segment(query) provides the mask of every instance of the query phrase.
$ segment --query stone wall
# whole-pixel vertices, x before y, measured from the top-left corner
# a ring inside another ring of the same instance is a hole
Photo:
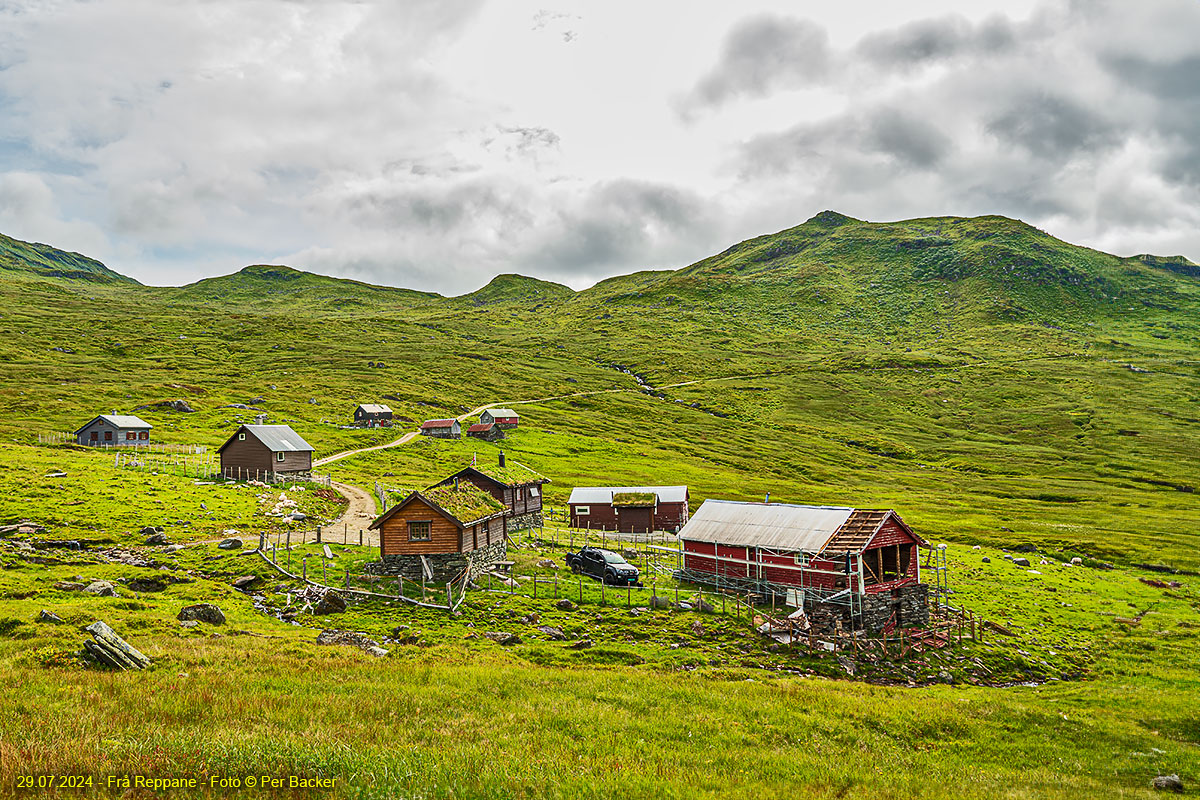
[[[493,544],[472,551],[436,554],[426,554],[425,558],[429,563],[432,570],[434,583],[444,583],[457,577],[465,569],[470,568],[470,577],[474,577],[494,562],[505,560],[507,553],[506,542],[502,540]],[[364,572],[377,575],[400,575],[407,579],[418,582],[422,580],[423,572],[420,555],[388,555],[383,560],[364,565]]]
[[[929,621],[928,588],[927,584],[914,584],[878,594],[868,594],[862,598],[862,614],[861,629],[871,635],[879,634],[895,614],[896,627],[925,626]],[[851,630],[852,621],[849,607],[843,604],[817,602],[806,598],[805,610],[813,626],[819,631],[827,632],[840,628],[845,631]]]
[[[544,527],[544,522],[543,511],[537,511],[520,514],[515,515],[507,518],[507,530],[512,531],[526,529],[540,528]]]

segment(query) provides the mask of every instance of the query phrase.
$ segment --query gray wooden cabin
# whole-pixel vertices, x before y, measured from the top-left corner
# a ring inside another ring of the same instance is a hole
[[[75,437],[78,444],[88,446],[108,447],[149,445],[151,425],[134,415],[105,414],[97,416],[75,432]]]
[[[393,418],[393,412],[389,406],[381,404],[359,404],[354,412],[355,425],[362,427],[378,427],[386,423],[390,424]]]

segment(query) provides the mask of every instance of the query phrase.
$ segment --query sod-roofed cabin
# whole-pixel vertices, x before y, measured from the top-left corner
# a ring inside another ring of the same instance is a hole
[[[430,436],[436,438],[441,438],[454,439],[461,438],[461,425],[457,419],[434,419],[424,421],[421,426],[420,431],[420,435]]]
[[[510,530],[535,527],[544,525],[542,485],[551,481],[525,465],[507,459],[501,451],[495,464],[481,463],[466,467],[436,484],[440,486],[460,481],[466,481],[486,492],[506,507],[509,515],[508,525]]]
[[[226,478],[241,479],[258,479],[273,473],[302,473],[311,471],[313,448],[302,437],[287,425],[255,425],[241,425],[218,450],[220,456],[222,473]]]
[[[371,523],[370,529],[379,531],[381,560],[376,571],[386,574],[398,574],[411,579],[444,582],[455,579],[467,569],[471,576],[506,557],[506,507],[490,495],[469,482],[462,481],[412,492]]]
[[[393,412],[389,406],[381,404],[359,404],[354,411],[355,425],[361,427],[380,427],[390,425],[393,419]]]
[[[467,436],[487,441],[496,441],[505,438],[504,431],[497,425],[493,423],[485,423],[481,422],[470,425],[466,432]]]
[[[678,531],[689,519],[688,486],[629,486],[625,487],[576,487],[568,498],[571,527],[631,533],[645,533],[655,531]]]
[[[492,408],[484,411],[480,416],[480,422],[494,424],[503,429],[516,429],[519,425],[519,415],[514,410],[507,408]]]
[[[152,425],[133,415],[104,414],[96,416],[74,433],[78,444],[88,446],[108,447],[121,446],[136,446],[149,444]]]

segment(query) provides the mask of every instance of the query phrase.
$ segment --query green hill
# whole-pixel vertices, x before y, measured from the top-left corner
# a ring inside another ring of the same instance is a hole
[[[244,306],[280,310],[288,308],[304,309],[308,313],[355,311],[368,308],[418,304],[440,297],[436,294],[375,285],[350,280],[319,275],[280,265],[251,265],[233,274],[205,279],[183,287],[159,289],[158,295],[168,303],[191,303],[213,306]]]
[[[478,290],[455,298],[468,304],[478,306],[512,303],[526,304],[535,303],[556,303],[573,296],[575,292],[565,285],[514,274],[503,274],[495,276],[487,285]]]
[[[64,279],[104,284],[121,284],[138,285],[137,281],[113,271],[97,260],[76,253],[63,251],[44,244],[25,242],[0,234],[0,275],[10,278],[17,278],[22,275],[42,279]]]

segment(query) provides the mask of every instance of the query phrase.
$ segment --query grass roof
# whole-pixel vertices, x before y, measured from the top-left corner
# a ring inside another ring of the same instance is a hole
[[[505,511],[505,506],[488,494],[469,483],[461,482],[457,489],[451,484],[422,491],[421,495],[453,516],[461,523],[468,524],[483,518]]]
[[[549,480],[537,472],[516,462],[508,461],[503,468],[496,464],[488,465],[475,465],[473,469],[507,486],[513,486],[538,482],[549,482]]]
[[[613,494],[612,506],[640,507],[643,506],[655,506],[657,499],[657,495],[652,492],[619,492]]]

